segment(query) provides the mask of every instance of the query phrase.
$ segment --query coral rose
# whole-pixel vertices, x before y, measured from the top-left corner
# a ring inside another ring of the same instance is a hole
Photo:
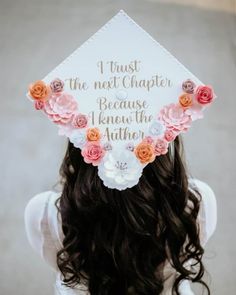
[[[89,128],[87,131],[87,140],[90,141],[96,141],[100,140],[101,136],[100,132],[98,128],[94,127],[95,128]]]
[[[50,84],[50,87],[53,93],[58,93],[63,91],[64,83],[63,81],[58,78],[54,79]]]
[[[214,94],[213,90],[211,86],[205,85],[207,86],[198,86],[198,87],[195,92],[195,96],[197,101],[201,104],[207,104],[211,103],[214,98]]]
[[[44,83],[44,81],[39,80],[29,85],[29,93],[32,98],[36,100],[44,100],[44,101],[48,99],[51,93],[51,90],[49,86]]]
[[[192,98],[191,94],[186,93],[182,93],[184,94],[180,95],[179,100],[180,105],[185,108],[187,108],[191,106],[193,102],[192,103]]]
[[[179,133],[183,131],[186,132],[191,125],[192,119],[191,121],[191,116],[185,113],[184,109],[178,104],[171,103],[163,108],[164,109],[161,109],[158,117],[165,125],[167,129],[173,130],[174,132]]]
[[[196,86],[194,82],[190,79],[188,79],[182,83],[182,89],[187,93],[193,94],[191,93],[193,93]]]
[[[73,119],[72,123],[73,127],[78,128],[85,128],[87,125],[88,121],[86,115],[80,114],[76,114]]]
[[[84,161],[87,163],[92,163],[93,166],[97,166],[98,165],[105,154],[105,152],[104,150],[99,143],[100,142],[87,142],[85,146],[82,149],[81,153],[84,158]]]
[[[72,122],[73,117],[77,110],[77,102],[72,95],[65,93],[60,94],[62,95],[52,95],[49,100],[45,102],[44,109],[45,112],[50,119],[55,123],[64,125]]]
[[[145,142],[141,142],[135,147],[134,152],[136,156],[142,164],[148,163],[154,161],[155,158],[154,149],[153,145],[149,144]]]
[[[158,156],[166,154],[168,151],[168,142],[164,139],[157,139],[154,149],[155,156],[156,155]]]

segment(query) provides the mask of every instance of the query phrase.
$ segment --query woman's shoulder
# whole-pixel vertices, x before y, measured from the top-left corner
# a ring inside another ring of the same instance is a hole
[[[55,251],[57,251],[61,248],[60,231],[58,231],[59,227],[59,221],[58,223],[60,217],[55,203],[58,197],[60,197],[60,193],[50,190],[36,194],[31,198],[30,198],[25,207],[24,214],[24,219],[26,235],[29,243],[32,248],[54,268],[56,267],[55,255]]]
[[[200,208],[199,210],[198,219],[200,226],[200,233],[203,246],[204,245],[212,235],[214,232],[216,228],[217,220],[217,205],[215,193],[210,185],[203,181],[195,178],[189,178],[189,189],[190,189],[194,192],[195,188],[201,195]]]
[[[47,206],[51,206],[58,196],[58,193],[55,192],[51,190],[41,192],[35,195],[31,198],[30,198],[26,204],[24,211],[24,216],[26,228],[33,225],[39,224],[39,223],[45,216],[45,210],[49,207]]]

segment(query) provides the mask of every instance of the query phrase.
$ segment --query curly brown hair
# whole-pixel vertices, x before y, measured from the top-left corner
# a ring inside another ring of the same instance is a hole
[[[97,168],[84,162],[80,149],[76,148],[68,140],[68,147],[62,164],[60,168],[61,181],[63,188],[61,196],[58,200],[58,209],[62,218],[62,229],[64,234],[63,247],[57,254],[57,263],[62,275],[64,284],[70,288],[84,281],[91,295],[121,295],[125,294],[156,295],[162,293],[164,281],[163,269],[166,261],[169,261],[178,274],[173,286],[172,294],[179,294],[178,287],[183,279],[201,283],[210,295],[209,287],[202,279],[204,272],[202,258],[204,251],[200,242],[197,218],[200,206],[201,196],[197,188],[193,188],[195,193],[189,189],[189,184],[184,157],[183,143],[181,137],[177,136],[173,143],[174,157],[169,149],[168,153],[158,157],[144,168],[143,173],[137,185],[121,191],[107,188],[98,176]],[[185,261],[191,261],[191,268],[186,267]]]

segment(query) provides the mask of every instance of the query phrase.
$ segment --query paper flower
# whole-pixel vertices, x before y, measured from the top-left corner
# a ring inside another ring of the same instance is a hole
[[[86,139],[86,135],[84,131],[79,130],[75,130],[71,131],[69,129],[69,133],[67,133],[67,137],[68,136],[71,143],[73,143],[74,146],[81,149],[84,147],[87,141]]]
[[[38,100],[42,100],[44,101],[48,99],[51,93],[51,90],[49,86],[44,83],[44,81],[39,80],[29,85],[29,94],[33,99]]]
[[[44,107],[44,101],[40,100],[35,100],[34,105],[35,109],[38,110],[42,110]]]
[[[64,86],[64,82],[58,78],[54,79],[50,84],[50,87],[53,93],[58,93],[63,91]]]
[[[125,148],[130,151],[134,151],[134,144],[130,142],[126,144]]]
[[[149,144],[151,144],[155,141],[154,140],[151,136],[146,136],[145,138],[144,136],[143,142],[145,142]]]
[[[211,103],[214,98],[214,93],[212,87],[207,85],[205,86],[201,86],[203,85],[199,86],[198,86],[195,92],[195,95],[196,99],[199,103],[204,105],[207,104]]]
[[[59,125],[58,123],[58,135],[63,136],[63,135],[69,137],[70,135],[75,129],[74,130],[70,124],[66,125]]]
[[[159,136],[163,134],[165,130],[165,126],[161,123],[163,122],[158,121],[154,121],[149,128],[149,134],[153,135],[154,136]]]
[[[149,144],[145,142],[141,142],[135,147],[134,152],[136,156],[142,164],[150,163],[150,162],[154,161],[155,158],[154,149],[153,145]]]
[[[101,136],[100,132],[98,128],[94,127],[95,128],[91,128],[87,129],[87,140],[90,141],[96,141],[100,140]]]
[[[163,122],[167,129],[171,129],[175,132],[179,133],[183,131],[186,132],[191,125],[191,116],[186,113],[185,112],[183,108],[178,104],[171,103],[160,110],[160,112],[158,118]]]
[[[190,79],[188,79],[182,83],[182,87],[183,91],[186,91],[184,92],[188,93],[192,94],[193,93],[196,86],[194,82]]]
[[[43,110],[46,114],[58,127],[58,134],[67,136],[69,140],[75,147],[80,149],[85,162],[94,166],[98,166],[98,174],[105,186],[121,190],[132,187],[137,184],[142,174],[144,166],[155,160],[156,156],[167,154],[169,143],[175,140],[179,133],[187,131],[191,125],[192,121],[203,117],[203,111],[208,104],[216,97],[211,86],[205,86],[201,85],[197,87],[194,82],[189,79],[182,83],[183,92],[179,97],[177,103],[172,103],[163,106],[156,118],[150,125],[143,139],[138,144],[137,141],[125,143],[122,149],[118,144],[104,140],[104,136],[97,127],[88,127],[90,115],[86,115],[78,112],[78,104],[76,99],[71,95],[64,92],[64,82],[57,77],[48,85],[40,80],[33,83],[29,86],[29,91],[28,95],[33,98],[34,106],[36,110]],[[119,91],[115,96],[122,101],[127,98],[127,93]]]
[[[166,131],[164,135],[164,139],[165,137],[166,141],[170,142],[174,140],[178,134],[179,133],[176,133],[172,130],[166,130]]]
[[[196,102],[194,102],[192,106],[185,111],[186,114],[191,116],[192,121],[194,121],[194,120],[203,118],[203,109],[204,107]]]
[[[158,156],[166,154],[168,151],[168,141],[167,141],[164,139],[157,139],[157,140],[154,147],[154,152],[156,156]]]
[[[100,162],[103,157],[104,157],[105,153],[104,149],[102,147],[99,142],[98,142],[92,141],[94,142],[87,142],[83,147],[81,153],[84,158],[84,161],[87,163],[91,163],[93,166],[97,166]]]
[[[64,125],[70,123],[72,120],[74,115],[77,110],[77,103],[73,96],[69,94],[65,93],[60,94],[62,95],[52,95],[45,103],[44,110],[48,117],[55,123]]]
[[[106,142],[105,144],[104,142],[103,148],[105,151],[109,151],[112,150],[112,146],[110,142]]]
[[[88,123],[87,116],[82,114],[76,114],[73,118],[72,122],[72,126],[75,128],[84,128],[86,127]]]
[[[107,153],[101,162],[98,166],[98,173],[99,177],[103,180],[104,185],[110,188],[115,188],[121,190],[131,187],[137,184],[142,173],[142,166],[138,160],[133,153],[119,153],[111,151]]]
[[[183,93],[183,94],[179,96],[179,102],[182,107],[187,108],[191,106],[193,102],[192,103],[192,98],[191,94],[185,93]]]

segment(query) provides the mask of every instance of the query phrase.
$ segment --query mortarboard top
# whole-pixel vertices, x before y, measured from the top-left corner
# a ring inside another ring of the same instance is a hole
[[[102,161],[93,164],[98,165],[99,175],[107,186],[111,188],[124,189],[137,183],[143,168],[148,162],[137,165],[137,156],[130,160],[132,162],[130,170],[126,173],[128,162],[126,158],[132,158],[130,144],[136,146],[146,138],[151,136],[154,141],[164,136],[164,132],[168,129],[176,131],[176,135],[182,132],[186,132],[192,121],[202,117],[202,112],[209,103],[200,103],[195,100],[194,104],[197,108],[198,115],[188,107],[179,108],[183,116],[188,116],[185,126],[171,128],[168,116],[162,111],[166,106],[179,104],[179,98],[183,91],[183,81],[191,80],[192,85],[205,86],[202,82],[123,11],[121,10],[109,21],[91,37],[46,76],[42,80],[49,85],[56,77],[64,82],[64,91],[74,97],[78,105],[78,112],[87,116],[89,128],[98,127],[103,137],[98,141],[104,145],[110,144],[112,149],[107,149],[106,155],[102,157]],[[77,134],[86,138],[86,130],[76,130],[72,136],[65,125],[58,124],[59,128],[59,134],[67,135],[74,144],[82,149],[85,143],[76,145]],[[124,180],[124,175],[131,179],[134,171],[138,171],[138,176],[133,180]],[[114,167],[121,171],[120,176],[114,171]],[[194,96],[194,94],[186,90],[187,95]],[[174,110],[166,110],[172,114]],[[162,120],[158,120],[162,112]],[[175,120],[174,114],[171,120]],[[163,123],[162,127],[157,124]],[[157,130],[163,127],[162,131]]]

